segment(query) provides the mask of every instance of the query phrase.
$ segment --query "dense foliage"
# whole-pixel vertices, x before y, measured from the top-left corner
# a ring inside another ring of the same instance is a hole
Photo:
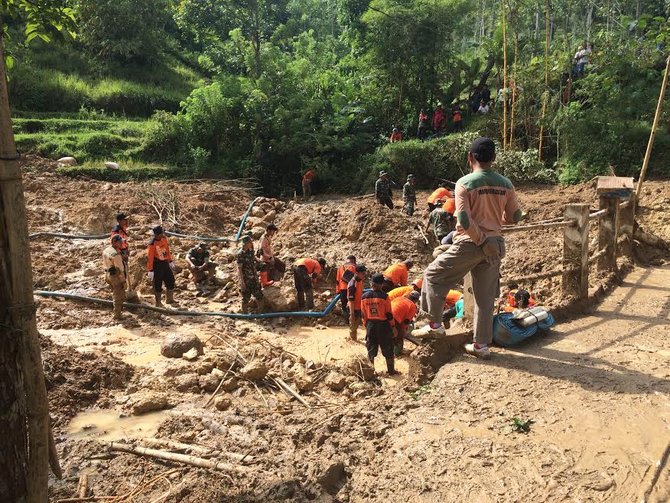
[[[499,169],[518,182],[577,182],[605,172],[634,175],[641,164],[664,68],[670,27],[666,6],[650,0],[621,0],[599,4],[562,0],[546,4],[504,0],[477,3],[464,0],[154,0],[58,0],[77,21],[77,36],[49,49],[39,42],[26,46],[12,34],[28,28],[28,17],[19,15],[5,26],[15,61],[10,84],[13,108],[35,122],[37,112],[97,113],[96,123],[54,131],[54,125],[16,124],[22,148],[54,156],[72,152],[89,161],[112,157],[179,167],[186,173],[257,177],[270,193],[292,194],[307,166],[319,167],[318,188],[356,192],[368,191],[378,169],[391,169],[398,181],[411,171],[418,175],[419,185],[432,185],[437,177],[454,179],[467,169],[464,152],[475,133],[492,135],[500,145]],[[431,112],[440,101],[447,112],[449,135],[423,142],[415,140],[419,109]],[[668,174],[670,140],[669,111],[664,114],[651,165],[651,174]],[[491,90],[492,107],[489,115],[475,114],[484,84]],[[584,71],[576,72],[575,52],[588,43],[594,46]],[[453,106],[462,109],[466,133],[456,133],[450,119]],[[388,135],[394,126],[402,131],[405,141],[388,145]],[[495,97],[506,81],[507,117],[503,118],[503,100]],[[152,118],[142,125],[117,116]]]

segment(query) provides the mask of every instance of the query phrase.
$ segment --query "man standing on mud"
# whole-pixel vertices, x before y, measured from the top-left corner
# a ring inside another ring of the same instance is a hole
[[[457,181],[456,188],[456,212],[457,222],[454,244],[444,253],[438,256],[424,271],[421,295],[421,309],[430,314],[430,323],[412,332],[413,336],[426,336],[446,333],[441,321],[445,296],[467,273],[471,272],[475,300],[474,343],[465,345],[466,352],[477,357],[486,359],[490,357],[489,345],[492,341],[493,317],[494,302],[499,292],[499,273],[501,260],[505,254],[505,243],[501,233],[502,225],[520,222],[522,214],[513,185],[510,180],[491,169],[495,158],[495,144],[490,138],[480,137],[473,142],[468,153],[468,160],[473,172]]]
[[[129,215],[121,212],[116,215],[117,224],[113,227],[110,238],[117,235],[122,238],[120,252],[123,261],[125,278],[128,278],[129,268],[128,269],[129,257],[129,239],[128,235]],[[131,286],[127,285],[129,290]]]
[[[257,271],[257,263],[254,251],[253,241],[251,236],[247,235],[242,238],[242,248],[238,251],[236,260],[238,268],[239,289],[242,295],[242,313],[249,313],[249,301],[252,295],[255,297],[259,310],[263,309],[265,303]]]
[[[310,168],[305,172],[303,176],[302,181],[303,201],[307,202],[307,201],[311,199],[312,195],[312,191],[311,186],[314,179],[316,175],[316,168]]]
[[[123,303],[125,299],[126,271],[123,261],[123,257],[122,253],[123,247],[123,238],[118,235],[113,235],[111,239],[111,245],[104,249],[102,256],[105,275],[105,281],[112,287],[113,297],[114,319],[118,320],[122,319],[122,313]]]
[[[398,374],[394,367],[394,356],[393,339],[397,334],[391,306],[388,296],[382,289],[384,279],[382,275],[378,273],[373,275],[371,280],[372,290],[363,293],[361,302],[362,320],[366,330],[366,346],[369,360],[374,366],[374,360],[378,353],[379,347],[386,360],[388,375]]]
[[[403,211],[409,216],[413,215],[416,202],[415,177],[413,174],[408,174],[407,181],[403,187]]]
[[[366,265],[360,264],[355,267],[355,275],[348,283],[347,288],[345,292],[349,302],[349,324],[350,338],[355,341],[357,340],[357,329],[361,322],[362,313],[361,312],[361,304],[363,292],[364,281],[367,273]]]
[[[385,171],[380,171],[379,175],[379,179],[375,182],[375,197],[378,203],[386,206],[390,209],[394,209],[392,198],[391,183],[388,177],[388,173]]]
[[[175,268],[169,245],[162,226],[157,226],[152,229],[154,237],[149,243],[147,250],[147,266],[148,276],[153,285],[155,297],[155,304],[158,308],[162,306],[161,299],[163,282],[166,287],[166,302],[170,304],[174,304],[174,298],[175,278],[173,272]]]

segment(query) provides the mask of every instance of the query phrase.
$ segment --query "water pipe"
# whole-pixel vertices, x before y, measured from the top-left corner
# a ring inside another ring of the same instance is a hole
[[[206,316],[223,317],[235,319],[267,319],[288,317],[320,318],[326,316],[332,312],[340,297],[338,292],[322,312],[302,311],[276,312],[264,313],[230,313],[214,311],[213,312],[203,311],[184,311],[162,308],[145,304],[141,304],[124,302],[124,307],[131,308],[140,308],[168,315],[193,317],[198,316]],[[95,303],[109,306],[113,306],[113,301],[109,300],[57,291],[51,291],[35,290],[33,295],[49,298],[63,298],[68,300],[72,300]]]
[[[197,241],[216,242],[230,242],[231,240],[230,238],[216,237],[208,237],[192,235],[186,235],[168,231],[163,232],[168,236],[176,237],[177,238],[188,239]]]
[[[110,236],[110,234],[93,235],[77,235],[60,233],[48,232],[37,232],[39,233],[30,234],[29,237],[30,240],[39,238],[44,237],[51,237],[64,239],[79,240],[97,240],[108,239]]]
[[[257,197],[250,203],[245,214],[244,214],[238,231],[234,239],[236,242],[240,240],[243,231],[247,220],[251,211],[254,206],[258,201],[261,197]]]

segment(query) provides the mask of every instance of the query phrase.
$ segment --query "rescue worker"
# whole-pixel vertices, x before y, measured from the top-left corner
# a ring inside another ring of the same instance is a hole
[[[348,298],[347,290],[349,281],[354,277],[356,270],[356,257],[352,255],[347,257],[346,262],[337,269],[336,276],[336,292],[340,294],[340,299],[342,308],[342,312],[345,319],[349,319]]]
[[[241,307],[243,313],[249,313],[249,301],[253,295],[256,300],[259,311],[263,310],[264,306],[264,297],[261,288],[257,271],[257,261],[254,252],[254,246],[252,237],[246,234],[242,239],[242,247],[238,252],[236,257],[239,286],[242,297],[242,303]]]
[[[438,207],[443,205],[446,200],[453,197],[452,192],[447,188],[441,185],[433,191],[427,199],[429,213]]]
[[[447,125],[447,119],[446,114],[443,108],[441,103],[438,102],[437,106],[433,114],[433,131],[436,136],[441,136]]]
[[[196,287],[196,296],[205,295],[208,293],[206,286],[208,281],[213,282],[215,275],[217,264],[210,261],[210,256],[207,243],[199,243],[197,246],[190,249],[186,256],[186,261],[194,283]]]
[[[175,268],[169,245],[162,226],[157,226],[152,229],[153,237],[148,245],[147,252],[147,266],[148,276],[153,285],[156,306],[161,307],[162,286],[164,282],[166,288],[166,302],[170,304],[175,304],[174,298],[175,278],[173,272]]]
[[[393,143],[402,141],[402,134],[397,127],[393,127],[392,134],[390,135],[389,142]]]
[[[384,292],[388,292],[395,288],[402,286],[406,286],[408,283],[409,270],[413,267],[413,260],[407,259],[390,266],[383,272]]]
[[[407,182],[404,184],[402,196],[403,196],[403,211],[409,216],[413,215],[416,202],[415,177],[412,173],[407,176]]]
[[[506,289],[501,296],[501,301],[500,303],[504,312],[512,312],[517,309],[527,309],[536,305],[536,302],[529,291],[524,289],[519,288],[518,283],[513,282],[508,284]]]
[[[125,299],[125,289],[127,277],[125,266],[123,262],[123,238],[117,234],[111,237],[111,244],[103,250],[102,256],[103,266],[105,273],[105,281],[111,286],[113,294],[113,305],[114,319],[118,320],[122,319],[122,313],[123,303]]]
[[[316,175],[316,167],[308,169],[303,176],[302,181],[303,201],[307,201],[311,198],[312,194],[311,185]]]
[[[392,200],[391,182],[388,177],[388,173],[385,171],[380,171],[378,179],[375,184],[375,197],[378,203],[386,206],[390,209],[393,209],[394,207]]]
[[[322,258],[315,259],[307,258],[301,258],[296,261],[293,268],[294,280],[299,308],[303,311],[306,307],[309,310],[314,309],[313,290],[313,286],[316,282],[319,276],[326,267],[326,261]]]
[[[355,275],[348,283],[346,292],[350,306],[349,311],[349,328],[350,338],[355,341],[357,340],[357,331],[358,327],[361,323],[361,304],[364,286],[364,281],[367,274],[367,270],[365,265],[360,264],[356,266]]]
[[[464,302],[462,294],[461,297],[455,304],[444,311],[442,319],[444,327],[448,330],[450,328],[452,319],[459,319],[463,318],[464,312]]]
[[[417,136],[422,142],[425,139],[428,133],[429,125],[428,115],[426,114],[424,109],[421,109],[419,115],[418,119]]]
[[[392,301],[397,298],[409,295],[413,291],[420,292],[423,283],[423,279],[419,278],[410,285],[397,287],[393,289],[388,292],[389,299]]]
[[[391,301],[391,306],[397,332],[393,340],[394,350],[395,356],[401,356],[404,345],[404,340],[410,325],[416,316],[417,312],[417,307],[416,303],[420,298],[420,293],[417,291],[412,291],[409,295],[397,298]]]
[[[265,268],[260,273],[260,281],[263,288],[274,284],[274,280],[272,279],[275,273],[275,265],[280,265],[279,260],[275,258],[272,247],[272,240],[278,230],[277,226],[271,222],[267,228],[261,239],[260,247],[257,254],[265,264]],[[283,263],[281,263],[281,267],[283,273]]]
[[[425,230],[427,234],[431,228],[431,226],[439,244],[453,229],[453,215],[444,210],[444,206],[440,206],[431,211]]]
[[[465,346],[465,351],[479,358],[490,358],[489,345],[492,341],[493,317],[494,302],[499,292],[499,276],[501,260],[505,254],[505,243],[501,233],[502,224],[515,224],[521,220],[522,214],[513,185],[510,180],[491,169],[496,156],[494,141],[485,137],[480,137],[473,142],[468,152],[468,161],[474,172],[459,179],[456,186],[456,215],[458,220],[454,242],[446,252],[438,256],[426,269],[423,274],[424,282],[421,295],[421,309],[429,314],[431,322],[420,329],[413,331],[412,335],[423,336],[445,333],[442,323],[442,318],[445,296],[467,273],[471,271],[475,299],[474,342]]]
[[[110,238],[118,234],[122,239],[121,250],[121,254],[123,261],[125,277],[128,278],[129,274],[129,257],[130,253],[129,246],[128,228],[129,224],[129,215],[121,212],[116,215],[117,224],[113,228],[111,232]],[[129,290],[129,285],[127,285],[127,286]]]
[[[459,107],[458,106],[454,106],[452,110],[452,115],[453,127],[454,131],[458,131],[457,132],[462,130],[462,113]]]
[[[380,347],[382,354],[385,358],[389,375],[397,374],[394,365],[393,339],[397,333],[391,307],[391,303],[388,299],[388,295],[382,290],[384,276],[378,273],[373,275],[371,281],[372,289],[363,293],[361,303],[362,320],[366,330],[366,345],[369,361],[373,364]]]

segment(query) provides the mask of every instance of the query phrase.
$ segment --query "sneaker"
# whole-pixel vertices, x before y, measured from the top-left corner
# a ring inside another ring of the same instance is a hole
[[[440,325],[438,328],[433,328],[429,325],[431,324],[427,324],[422,327],[418,329],[412,330],[411,335],[415,337],[423,337],[438,336],[442,335],[442,336],[446,335],[444,327]]]
[[[471,343],[464,346],[466,353],[482,359],[490,359],[491,354],[488,346],[481,348],[474,344],[475,343]]]

